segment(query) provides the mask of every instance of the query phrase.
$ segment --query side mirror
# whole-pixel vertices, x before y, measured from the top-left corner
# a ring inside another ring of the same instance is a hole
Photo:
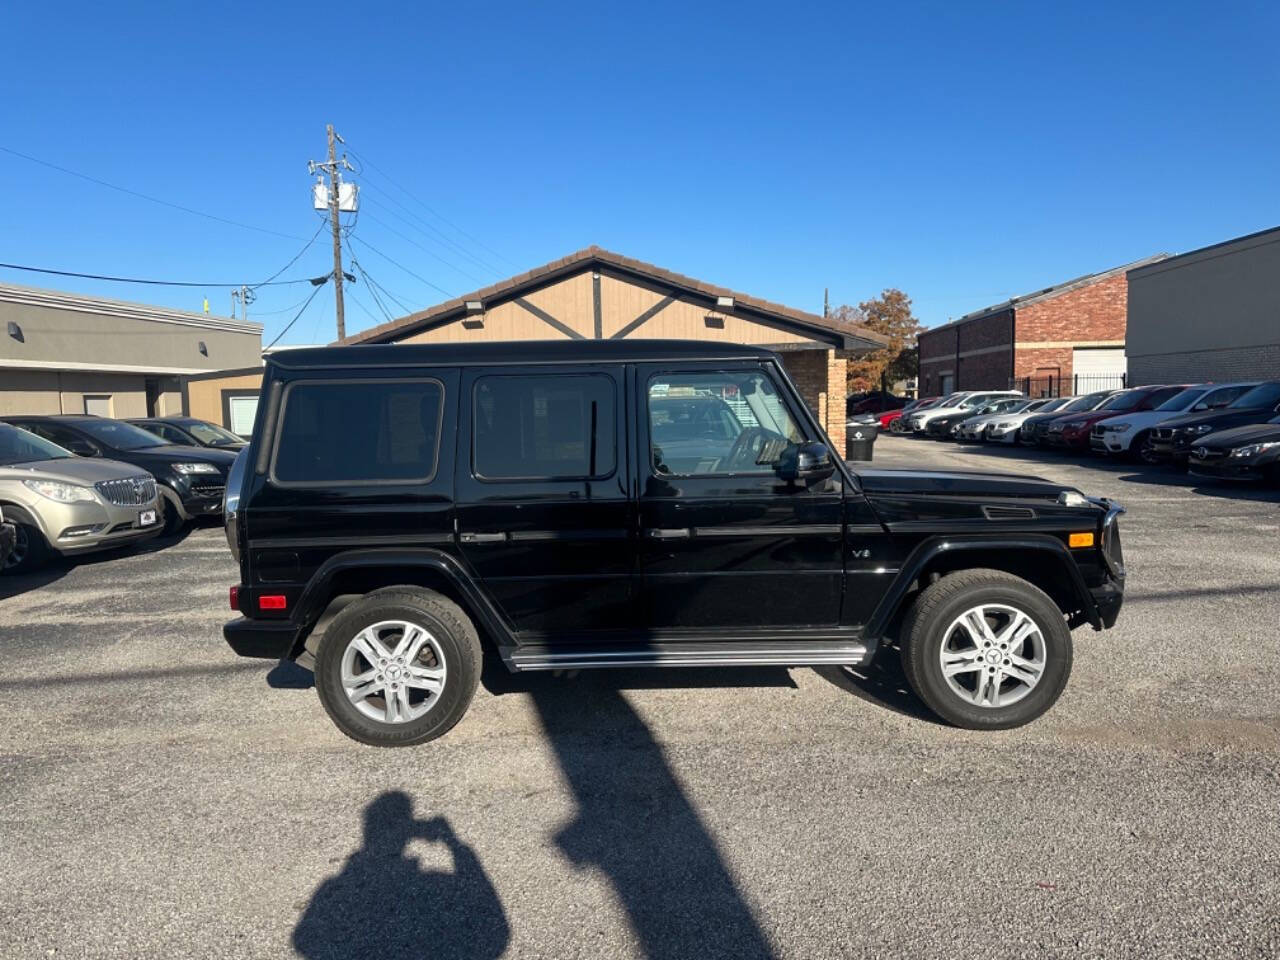
[[[88,441],[80,439],[73,439],[68,443],[66,448],[71,452],[78,456],[85,457],[93,457],[99,455],[99,451],[97,447]]]
[[[788,446],[779,458],[775,470],[778,476],[784,481],[811,483],[828,479],[834,473],[835,468],[830,449],[823,443],[814,442]]]

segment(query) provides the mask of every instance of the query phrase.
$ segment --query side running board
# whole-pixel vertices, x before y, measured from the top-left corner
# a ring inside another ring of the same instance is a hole
[[[537,644],[520,646],[503,655],[510,670],[521,671],[630,667],[689,667],[763,665],[787,666],[830,665],[858,665],[867,662],[873,652],[861,641],[843,639],[815,641],[743,641],[626,643],[606,646],[592,646]]]

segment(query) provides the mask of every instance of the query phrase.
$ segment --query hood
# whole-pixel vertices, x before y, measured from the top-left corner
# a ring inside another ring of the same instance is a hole
[[[1097,410],[1065,414],[1053,419],[1059,420],[1065,425],[1080,425],[1095,422],[1117,416],[1124,416],[1121,412]]]
[[[1228,449],[1252,443],[1280,440],[1280,423],[1270,422],[1258,424],[1251,424],[1228,429],[1210,434],[1196,442],[1196,446],[1204,446],[1211,449]]]
[[[89,485],[106,480],[137,477],[147,472],[137,466],[105,458],[84,458],[74,457],[39,461],[0,467],[0,479],[43,479]]]
[[[129,451],[120,451],[116,455],[128,462],[143,465],[149,462],[168,464],[180,462],[200,462],[211,463],[226,471],[235,460],[236,452],[228,450],[188,445],[164,444],[158,446]]]
[[[922,471],[907,469],[862,468],[855,466],[854,471],[866,493],[871,496],[881,495],[885,496],[925,494],[959,497],[992,497],[1056,499],[1063,491],[1075,491],[1073,487],[1032,476],[971,471]]]
[[[1162,421],[1160,425],[1163,428],[1176,429],[1207,424],[1215,427],[1221,425],[1222,429],[1259,423],[1269,419],[1275,414],[1268,408],[1229,408],[1182,415]]]

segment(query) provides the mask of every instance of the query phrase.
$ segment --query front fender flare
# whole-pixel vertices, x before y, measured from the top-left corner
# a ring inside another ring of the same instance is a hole
[[[1079,569],[1067,548],[1060,540],[1048,535],[1027,534],[1014,537],[1000,536],[977,536],[935,537],[924,540],[910,553],[890,588],[877,605],[867,625],[865,636],[880,639],[900,607],[912,583],[918,579],[931,561],[944,554],[978,550],[1005,550],[1015,553],[1032,551],[1051,556],[1061,564],[1088,622],[1096,629],[1102,629],[1101,616]]]

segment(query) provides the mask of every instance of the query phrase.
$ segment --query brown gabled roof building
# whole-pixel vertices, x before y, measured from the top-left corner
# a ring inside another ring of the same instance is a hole
[[[883,347],[887,339],[872,331],[712,284],[593,246],[484,288],[346,337],[342,343],[458,342],[563,339],[691,339],[762,345],[778,350],[805,397],[835,438],[844,432],[845,360],[835,351],[866,351]]]
[[[875,350],[887,344],[886,338],[866,329],[718,286],[592,246],[500,282],[343,338],[343,344],[432,343],[574,339],[685,339],[767,346],[778,351],[805,399],[838,443],[843,438],[847,354]],[[210,379],[190,384],[191,412],[217,421],[231,391],[244,391],[240,379],[224,385]]]

